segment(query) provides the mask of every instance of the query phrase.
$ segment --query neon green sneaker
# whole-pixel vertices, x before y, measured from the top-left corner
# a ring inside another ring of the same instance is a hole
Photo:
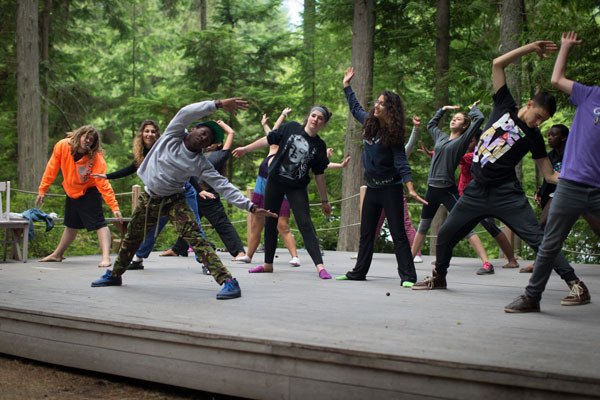
[[[409,281],[404,281],[401,286],[405,288],[410,288],[414,286],[414,283]]]

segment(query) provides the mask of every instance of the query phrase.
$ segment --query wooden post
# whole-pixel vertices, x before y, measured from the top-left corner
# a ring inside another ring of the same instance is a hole
[[[361,216],[362,218],[362,212],[363,204],[366,193],[367,187],[366,185],[361,185],[359,191],[359,223],[360,221]]]
[[[132,202],[131,200],[132,208],[132,214],[138,204],[138,199],[140,195],[141,190],[141,186],[136,184],[132,186]]]
[[[251,235],[252,229],[252,219],[253,221],[252,213],[248,212],[247,215],[247,233],[246,242]],[[247,198],[252,199],[253,193],[253,188],[248,187],[246,193]]]

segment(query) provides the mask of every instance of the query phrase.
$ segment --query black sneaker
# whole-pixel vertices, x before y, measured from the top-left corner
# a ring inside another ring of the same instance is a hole
[[[129,265],[127,269],[128,270],[142,270],[144,269],[143,260],[141,261],[132,261]]]
[[[525,295],[521,295],[512,302],[506,306],[505,305],[504,311],[507,313],[521,313],[536,312],[540,312],[540,307],[539,302],[537,302]]]
[[[482,266],[476,273],[477,275],[481,275],[494,274],[494,268],[492,264],[490,262],[486,261],[487,262],[484,262]]]
[[[571,289],[570,294],[561,300],[561,305],[566,306],[571,306],[582,305],[590,303],[591,297],[589,292],[586,286],[582,281],[578,280],[578,281],[568,283]]]
[[[442,289],[446,289],[447,285],[445,276],[441,276],[437,274],[435,268],[432,272],[432,276],[428,276],[423,280],[416,283],[412,286],[412,290],[427,290]]]

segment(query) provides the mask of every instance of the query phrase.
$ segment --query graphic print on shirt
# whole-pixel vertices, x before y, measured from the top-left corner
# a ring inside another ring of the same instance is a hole
[[[303,177],[307,173],[309,161],[313,158],[316,152],[316,147],[311,150],[307,140],[301,135],[296,135],[292,134],[287,141],[285,151],[287,156],[283,160],[279,173],[281,176],[291,180],[297,180]]]
[[[82,183],[86,183],[89,179],[92,169],[92,163],[91,161],[83,165],[76,165],[78,174]]]
[[[474,152],[473,162],[479,162],[482,168],[489,162],[493,164],[511,149],[514,144],[519,140],[526,136],[515,123],[508,112],[497,121],[484,132],[483,132]]]

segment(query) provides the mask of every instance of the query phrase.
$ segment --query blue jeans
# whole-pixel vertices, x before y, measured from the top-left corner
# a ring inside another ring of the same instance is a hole
[[[560,256],[561,248],[573,225],[581,215],[588,213],[587,217],[596,220],[600,219],[600,188],[594,188],[564,179],[560,179],[551,204],[542,242],[538,250],[533,273],[526,288],[527,296],[539,302],[555,263],[556,258]]]
[[[168,216],[164,215],[160,217],[158,225],[158,231],[153,230],[147,233],[145,239],[136,252],[136,256],[140,258],[147,258],[155,245],[156,238],[165,227],[168,220]],[[201,235],[206,240],[206,236],[202,228],[197,203],[197,193],[193,186],[187,181],[184,187],[184,193],[186,200],[186,202],[190,208],[194,213]]]

